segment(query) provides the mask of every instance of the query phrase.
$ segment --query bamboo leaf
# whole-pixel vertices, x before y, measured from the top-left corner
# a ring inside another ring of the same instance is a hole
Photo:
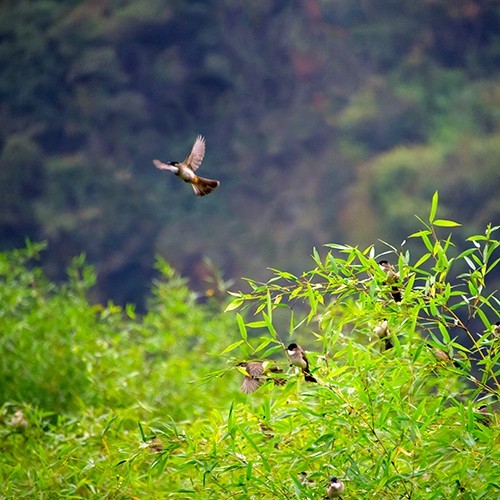
[[[428,260],[431,256],[431,254],[430,253],[426,253],[421,257],[413,267],[416,268],[420,267],[420,266]]]
[[[237,318],[237,322],[242,339],[247,340],[247,332],[245,323],[243,317],[238,313],[236,317]]]
[[[243,339],[238,341],[231,344],[227,347],[221,352],[221,355],[225,354],[235,349],[244,343]]]
[[[224,311],[227,312],[234,310],[240,307],[243,303],[244,302],[242,298],[237,298],[230,302],[226,307]]]
[[[437,190],[432,197],[431,208],[429,217],[429,221],[431,224],[434,223],[438,205],[438,201],[439,197],[438,192]]]
[[[454,221],[442,219],[438,219],[433,222],[433,225],[443,227],[452,227],[461,226],[461,224]]]

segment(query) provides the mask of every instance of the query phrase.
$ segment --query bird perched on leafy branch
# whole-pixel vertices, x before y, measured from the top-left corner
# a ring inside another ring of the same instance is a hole
[[[381,322],[376,325],[373,331],[379,338],[384,344],[382,350],[384,351],[392,348],[393,346],[391,339],[391,335],[390,331],[388,327],[388,320],[384,318]]]
[[[237,366],[240,371],[244,376],[244,378],[241,384],[241,388],[242,392],[249,394],[254,392],[265,382],[272,379],[275,385],[282,385],[285,383],[285,379],[278,377],[266,377],[271,373],[278,374],[284,371],[275,366],[270,366],[269,362],[262,362],[254,361],[252,362],[240,362]]]
[[[427,344],[427,345],[432,351],[437,360],[447,363],[453,364],[456,368],[462,368],[462,364],[458,360],[454,358],[449,354],[443,350],[436,347],[428,343]]]
[[[399,274],[395,271],[393,266],[386,260],[380,260],[378,263],[380,267],[386,274],[387,280],[384,284],[391,285],[391,294],[396,302],[401,302],[402,298],[401,292],[398,286],[393,285],[399,281]]]
[[[309,382],[318,382],[312,375],[309,368],[309,363],[306,355],[304,350],[299,346],[295,343],[291,343],[287,348],[287,354],[290,361],[292,365],[297,367],[301,369],[304,375],[305,380]]]
[[[326,494],[327,498],[340,498],[342,494],[344,491],[344,483],[336,477],[331,477],[327,490]]]
[[[197,196],[204,196],[210,193],[221,184],[219,181],[196,176],[195,172],[199,167],[203,160],[205,152],[205,139],[200,135],[198,135],[190,153],[182,162],[173,161],[164,163],[156,159],[152,163],[160,170],[168,170],[172,172],[183,180],[191,185],[194,191]]]
[[[493,332],[495,336],[500,338],[500,321],[498,321],[494,324],[493,331]]]

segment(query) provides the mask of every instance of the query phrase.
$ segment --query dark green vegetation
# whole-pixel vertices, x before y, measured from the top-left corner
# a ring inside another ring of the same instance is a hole
[[[330,475],[340,477],[346,485],[345,498],[436,498],[491,499],[500,496],[500,444],[498,408],[500,339],[491,326],[499,317],[499,300],[489,291],[489,279],[499,264],[498,227],[466,238],[466,250],[457,254],[449,228],[458,236],[466,236],[456,223],[436,217],[438,200],[436,192],[428,219],[412,237],[416,251],[331,244],[324,259],[313,251],[314,268],[297,275],[277,270],[267,284],[249,281],[251,293],[233,293],[232,301],[223,305],[216,297],[200,306],[181,278],[162,260],[157,265],[161,278],[153,285],[146,316],[136,316],[132,307],[90,305],[87,294],[96,277],[79,257],[70,265],[67,285],[55,286],[33,262],[40,250],[39,244],[0,255],[0,395],[0,481],[4,498],[257,498],[261,499],[322,498]],[[269,382],[247,397],[238,391],[243,376],[234,365],[249,359],[274,360],[284,371],[289,383],[280,387]],[[305,383],[286,360],[282,345],[294,341],[307,348],[312,371],[318,383]],[[398,266],[403,302],[396,303],[376,262],[383,257]],[[393,347],[386,351],[372,329],[384,318],[388,320]],[[455,341],[458,332],[468,340],[468,348]],[[300,483],[301,472],[306,472],[310,483]]]
[[[4,0],[0,6],[0,227],[2,249],[22,247],[25,237],[49,243],[41,259],[50,277],[59,279],[74,256],[84,252],[98,275],[97,298],[142,304],[151,278],[155,253],[163,256],[200,291],[206,271],[200,263],[206,255],[230,277],[251,276],[264,279],[266,266],[304,270],[311,246],[337,240],[367,246],[378,238],[398,243],[419,225],[413,215],[423,212],[436,188],[440,191],[442,211],[464,222],[470,235],[499,220],[498,161],[500,154],[500,15],[498,2],[487,0],[450,1],[378,0],[241,1],[237,0],[170,1]],[[204,174],[222,180],[221,188],[207,199],[195,200],[191,190],[152,168],[151,159],[181,160],[199,132],[208,137]]]

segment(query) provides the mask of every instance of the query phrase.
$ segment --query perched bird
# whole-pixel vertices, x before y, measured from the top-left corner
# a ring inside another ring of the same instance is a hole
[[[391,339],[391,335],[390,331],[388,327],[388,320],[384,318],[381,322],[376,325],[373,331],[384,343],[382,350],[384,351],[392,348],[393,346]]]
[[[19,429],[25,429],[28,425],[28,421],[24,413],[24,412],[20,409],[15,412],[11,419],[11,425]]]
[[[201,164],[205,153],[205,139],[200,135],[198,135],[190,153],[182,162],[172,161],[166,164],[156,159],[152,162],[159,170],[169,170],[186,182],[191,184],[194,191],[197,196],[204,196],[210,193],[221,184],[219,181],[200,177],[194,174]]]
[[[299,367],[302,371],[304,375],[305,380],[309,382],[318,382],[312,375],[309,369],[309,363],[304,350],[299,346],[295,343],[291,343],[287,348],[287,354],[290,361],[293,366]]]
[[[310,479],[309,478],[307,472],[303,471],[299,473],[298,479],[299,481],[303,486],[310,487],[314,485],[314,481]]]
[[[387,277],[387,281],[384,284],[394,285],[399,279],[399,274],[395,271],[393,266],[386,260],[382,260],[378,262],[380,267],[385,273]],[[393,297],[396,302],[401,302],[402,298],[400,290],[398,286],[391,286],[391,293]]]
[[[282,373],[282,370],[274,366],[267,367],[265,363],[255,361],[253,362],[243,362],[238,364],[244,376],[244,378],[241,384],[241,391],[248,394],[255,392],[264,382],[272,378],[266,377],[267,374],[272,373]],[[284,385],[285,380],[277,377],[272,379],[276,386],[277,385]]]
[[[341,497],[341,496],[344,491],[344,483],[336,477],[331,477],[329,484],[327,488],[327,493],[326,491],[327,498],[337,498]]]
[[[493,331],[494,335],[498,337],[500,337],[500,321],[497,321],[494,326]]]
[[[477,420],[481,423],[486,426],[490,425],[492,421],[492,414],[489,409],[488,406],[483,404],[477,410],[473,410],[476,415]]]
[[[452,363],[455,367],[460,368],[462,367],[460,363],[446,352],[427,343],[427,345],[433,352],[436,358],[440,361],[442,361],[446,363]]]

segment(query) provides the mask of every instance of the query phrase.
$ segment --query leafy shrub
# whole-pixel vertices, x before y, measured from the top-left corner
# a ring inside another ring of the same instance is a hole
[[[498,300],[488,281],[499,265],[497,227],[488,226],[484,234],[467,237],[469,249],[456,253],[451,236],[439,237],[440,232],[459,227],[456,222],[436,218],[439,197],[435,193],[427,222],[410,238],[420,243],[420,253],[387,245],[382,253],[333,243],[324,257],[313,251],[314,268],[299,275],[277,270],[267,284],[249,280],[250,292],[234,292],[226,311],[242,310],[235,316],[218,312],[219,303],[201,305],[166,261],[157,261],[162,278],[154,284],[147,315],[139,318],[133,309],[87,304],[85,295],[94,277],[78,258],[69,272],[69,284],[56,287],[27,262],[42,249],[35,245],[0,258],[2,310],[2,383],[3,405],[0,409],[0,430],[3,460],[0,475],[6,497],[58,496],[112,498],[322,498],[330,475],[339,477],[347,486],[343,498],[495,498],[499,495],[498,470],[498,374],[500,339],[492,324],[499,320]],[[249,396],[238,391],[243,375],[237,363],[249,360],[268,360],[284,370],[285,385],[266,383]],[[298,369],[289,366],[284,350],[291,341],[306,347],[315,383],[307,383]],[[400,279],[390,285],[377,260],[392,260]],[[390,336],[382,340],[375,329],[386,318]],[[402,302],[394,301],[394,285],[402,294]],[[14,331],[30,336],[21,344]],[[28,379],[17,377],[11,365]],[[22,361],[15,358],[22,345]]]

